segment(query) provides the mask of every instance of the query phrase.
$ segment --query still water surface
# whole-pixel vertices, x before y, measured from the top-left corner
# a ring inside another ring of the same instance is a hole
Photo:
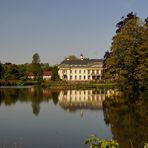
[[[84,139],[90,135],[94,134],[101,138],[111,139],[114,138],[118,140],[122,145],[122,141],[128,141],[126,137],[122,139],[127,133],[119,131],[124,127],[121,123],[121,127],[115,129],[114,125],[117,126],[121,121],[119,123],[120,114],[119,117],[116,113],[121,111],[122,120],[128,116],[130,119],[129,114],[124,116],[125,110],[120,110],[108,103],[106,103],[106,107],[103,107],[103,103],[105,99],[111,97],[116,94],[115,91],[106,89],[79,90],[73,90],[57,91],[48,89],[29,87],[23,88],[0,88],[0,148],[6,147],[10,147],[33,148],[83,148],[88,147],[84,143]],[[147,131],[146,123],[142,122],[140,128],[142,127]],[[147,134],[143,135],[145,136],[141,145],[147,140]],[[127,142],[127,148],[130,144]],[[118,139],[118,131],[120,137]],[[127,109],[127,113],[129,112]],[[129,122],[127,125],[129,126]]]

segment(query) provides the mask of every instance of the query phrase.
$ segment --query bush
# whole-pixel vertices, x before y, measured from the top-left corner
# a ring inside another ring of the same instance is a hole
[[[94,135],[91,136],[84,140],[86,141],[83,143],[88,144],[89,144],[89,148],[120,148],[118,143],[116,141],[112,140],[110,141],[105,139],[101,139],[99,138]]]

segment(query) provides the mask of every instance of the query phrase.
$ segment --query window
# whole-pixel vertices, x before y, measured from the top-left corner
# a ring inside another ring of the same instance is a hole
[[[85,74],[85,69],[84,72]]]
[[[67,75],[63,75],[63,79],[67,80]]]
[[[90,70],[88,70],[88,74],[90,74]]]
[[[70,76],[70,80],[72,80],[72,76]]]
[[[79,70],[80,75],[81,74],[81,70]]]
[[[70,70],[70,73],[72,73],[72,70]]]
[[[88,80],[90,80],[90,76],[88,76]]]
[[[63,70],[62,73],[66,73],[66,70]]]
[[[77,70],[75,70],[75,75],[77,72]]]
[[[75,80],[77,80],[77,76],[75,76]]]
[[[79,76],[79,80],[81,80],[81,76]]]
[[[99,72],[101,75],[103,73],[101,69]]]
[[[84,81],[86,77],[84,75]]]

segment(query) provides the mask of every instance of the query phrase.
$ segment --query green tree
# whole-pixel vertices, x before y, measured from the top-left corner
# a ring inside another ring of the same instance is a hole
[[[144,29],[145,29],[143,34],[144,40],[144,41],[141,45],[138,51],[139,58],[138,60],[138,64],[136,74],[136,78],[139,80],[140,86],[145,87],[147,87],[148,85],[148,57],[147,59],[148,51],[148,19],[145,19]]]
[[[4,73],[4,79],[9,80],[15,80],[20,78],[19,69],[17,65],[15,64],[10,63],[6,63],[3,65]]]
[[[106,51],[104,56],[103,63],[103,79],[105,79],[105,75],[106,71],[107,59],[110,57],[111,53],[112,52]]]
[[[58,67],[56,66],[55,65],[52,69],[52,75],[51,80],[55,81],[58,80],[59,80]]]
[[[0,79],[2,79],[3,75],[3,66],[0,60]]]
[[[32,63],[33,64],[39,64],[40,62],[40,58],[38,53],[35,53],[32,58],[33,58]]]
[[[35,77],[35,80],[39,80],[41,77],[43,72],[41,67],[39,54],[37,53],[35,53],[32,58],[32,71]]]
[[[69,59],[70,60],[77,60],[79,58],[74,55],[70,55],[66,57],[65,56],[65,60]]]
[[[41,67],[43,71],[47,71],[51,70],[51,68],[48,63],[41,63]]]
[[[111,79],[118,82],[122,83],[130,83],[135,85],[136,86],[140,83],[140,79],[145,80],[147,76],[146,71],[144,75],[143,72],[143,65],[146,70],[147,65],[145,66],[144,66],[145,60],[141,59],[145,56],[146,56],[148,40],[146,39],[147,37],[145,24],[134,14],[133,13],[129,13],[125,19],[123,16],[122,21],[120,21],[117,25],[117,29],[116,34],[113,38],[113,40],[110,55],[106,57],[105,62],[106,60],[106,65],[105,78],[111,80]],[[141,67],[141,71],[139,70]]]

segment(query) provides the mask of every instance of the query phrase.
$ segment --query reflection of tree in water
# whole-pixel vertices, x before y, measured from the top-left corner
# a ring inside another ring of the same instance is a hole
[[[59,92],[52,92],[52,96],[53,102],[56,106],[58,102]]]
[[[112,133],[114,137],[113,138],[117,140],[121,146],[121,148],[132,148],[130,147],[139,148],[143,148],[144,143],[148,142],[148,105],[146,97],[148,95],[144,94],[140,94],[139,99],[137,95],[135,99],[135,95],[130,92],[130,93],[127,98],[127,93],[126,91],[126,95],[121,97],[111,97],[105,100],[103,104],[104,115],[105,121],[106,123],[111,125],[111,127]],[[130,101],[128,100],[129,98],[130,100]]]
[[[40,111],[40,104],[43,100],[43,92],[41,87],[35,87],[32,93],[32,99],[31,97],[32,107],[34,115],[38,115]]]
[[[26,92],[25,90],[19,89],[21,90],[17,89],[12,89],[8,88],[10,89],[0,89],[0,106],[3,102],[6,106],[7,105],[15,104],[18,100],[18,98],[21,98],[19,100],[22,101],[24,96]]]
[[[59,93],[55,91],[48,89],[44,89],[40,87],[33,87],[31,88],[26,88],[28,89],[23,88],[19,89],[20,88],[4,88],[0,89],[0,105],[3,104],[7,105],[11,105],[17,103],[17,101],[24,102],[31,102],[32,106],[32,108],[34,115],[38,115],[40,111],[40,105],[41,103],[46,101],[47,102],[53,98],[54,105],[58,103],[58,97]]]
[[[34,115],[38,115],[40,111],[40,103],[39,103],[35,101],[32,102],[32,107]]]

